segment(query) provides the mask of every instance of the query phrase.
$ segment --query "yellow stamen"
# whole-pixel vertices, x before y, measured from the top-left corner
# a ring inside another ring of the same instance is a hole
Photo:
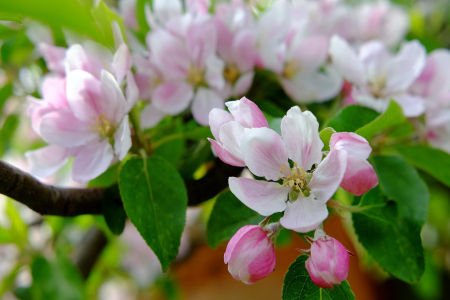
[[[283,72],[283,76],[287,78],[288,79],[293,79],[300,70],[300,68],[299,64],[296,60],[292,60],[288,62],[285,65]]]
[[[223,72],[223,75],[225,79],[229,82],[233,84],[236,82],[240,75],[240,73],[238,69],[235,66],[231,64],[227,64]]]
[[[188,82],[195,86],[196,86],[202,83],[203,81],[203,72],[195,67],[191,67],[188,71],[188,74],[186,80]]]
[[[112,125],[110,121],[104,114],[100,114],[98,118],[94,116],[94,121],[89,127],[93,132],[97,132],[99,133],[101,137],[105,138],[106,137],[110,137],[114,134],[115,130],[114,126]]]

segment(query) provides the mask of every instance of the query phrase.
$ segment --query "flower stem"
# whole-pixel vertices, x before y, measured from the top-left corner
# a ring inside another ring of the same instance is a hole
[[[384,203],[380,204],[369,205],[363,206],[358,206],[344,205],[339,203],[341,202],[333,200],[329,200],[327,203],[328,206],[333,208],[337,210],[352,212],[358,212],[373,208],[383,207],[387,204]]]

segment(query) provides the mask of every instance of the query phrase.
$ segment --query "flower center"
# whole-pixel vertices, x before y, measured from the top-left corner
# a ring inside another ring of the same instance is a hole
[[[163,80],[159,77],[155,77],[151,79],[151,82],[154,88],[155,88],[161,84],[162,82],[163,84]]]
[[[231,64],[227,64],[223,72],[223,75],[226,80],[231,83],[234,84],[238,78],[239,78],[240,74],[239,70],[233,65]]]
[[[294,167],[290,170],[284,163],[281,167],[280,173],[286,175],[283,179],[283,183],[280,185],[282,186],[294,188],[295,190],[300,191],[306,187],[307,181],[306,183],[307,174],[304,170],[303,167],[298,167],[296,163],[294,163]]]
[[[115,131],[115,127],[111,124],[111,122],[104,114],[100,114],[98,117],[94,117],[94,121],[89,127],[93,132],[97,132],[103,138],[112,137]]]
[[[386,84],[386,80],[385,76],[377,76],[369,80],[369,90],[373,96],[374,96],[377,98],[382,98],[383,96],[383,90]]]
[[[285,78],[289,79],[293,79],[295,76],[300,70],[300,68],[298,63],[296,60],[292,60],[286,63],[282,74]]]
[[[200,85],[203,81],[203,72],[195,67],[190,67],[189,71],[188,69],[188,74],[186,80],[188,82],[195,86],[196,86]]]

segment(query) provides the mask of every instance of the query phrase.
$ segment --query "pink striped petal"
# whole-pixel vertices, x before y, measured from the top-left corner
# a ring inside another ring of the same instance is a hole
[[[353,194],[357,196],[361,196],[370,190],[378,185],[378,178],[371,164],[365,159],[360,158],[355,156],[348,156],[346,171],[340,186],[344,189]]]
[[[340,185],[344,175],[346,169],[347,159],[347,153],[344,151],[336,149],[332,149],[329,153],[325,159],[319,164],[318,168],[314,171],[313,176],[307,187],[311,189],[311,193],[319,202],[325,203],[331,198]]]
[[[260,177],[264,177],[268,180],[272,180],[276,181],[280,176],[280,172],[283,166],[289,168],[288,157],[288,153],[281,137],[274,131],[268,128],[255,128],[247,131],[241,141],[241,149],[245,162],[252,173]]]
[[[152,104],[157,108],[167,114],[174,115],[178,114],[185,110],[188,106],[193,97],[193,90],[192,86],[184,82],[164,82],[156,88],[153,94],[152,100]]]
[[[81,183],[85,183],[97,177],[107,170],[111,163],[114,157],[114,153],[113,149],[108,140],[105,140],[99,143],[96,142],[82,147],[75,157],[73,165],[72,176],[74,181]]]
[[[284,142],[290,158],[306,171],[311,169],[314,164],[321,163],[323,143],[320,138],[318,130],[319,129],[319,125],[315,116],[309,111],[302,112],[298,106],[295,106],[290,109],[285,117],[283,117],[281,124],[281,130]]]
[[[336,133],[331,136],[330,143],[330,149],[335,149],[343,150],[347,151],[348,155],[363,158],[364,160],[368,158],[372,150],[371,146],[366,139],[359,135],[355,133],[349,132],[343,132],[339,133]]]
[[[268,216],[276,212],[280,212],[286,210],[286,204],[287,196],[291,190],[291,188],[283,187],[275,182],[260,181],[247,178],[240,178],[230,177],[229,182],[230,190],[240,201],[253,210],[264,216]]]
[[[208,139],[208,140],[211,144],[217,156],[224,162],[230,165],[238,167],[245,167],[246,165],[244,161],[240,158],[237,157],[224,148],[223,146],[216,141],[209,138]]]
[[[316,285],[319,287],[329,289],[333,289],[333,285],[332,285],[323,279],[320,274],[317,270],[312,260],[311,256],[310,256],[305,263],[306,268],[311,278],[311,279],[314,283]]]

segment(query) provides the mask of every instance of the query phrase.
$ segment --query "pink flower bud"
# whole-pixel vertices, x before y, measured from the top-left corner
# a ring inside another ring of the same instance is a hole
[[[348,275],[349,261],[349,254],[345,247],[340,242],[335,239],[325,235],[314,242],[311,247],[310,256],[306,262],[306,268],[313,282],[319,287],[324,288],[333,289],[333,285],[340,285],[342,281],[346,279]]]
[[[265,230],[258,225],[247,225],[238,230],[229,242],[224,257],[224,262],[228,265],[228,269],[231,274],[236,280],[240,280],[249,285],[268,276],[275,269],[276,259],[274,247],[270,237],[274,235],[274,231],[269,229],[268,231]]]
[[[362,195],[371,189],[378,185],[378,178],[371,164],[367,160],[372,150],[370,145],[367,140],[355,133],[343,132],[333,134],[330,140],[330,150],[337,149],[347,151],[347,165],[344,177],[341,183],[341,187],[351,193],[358,196]]]

